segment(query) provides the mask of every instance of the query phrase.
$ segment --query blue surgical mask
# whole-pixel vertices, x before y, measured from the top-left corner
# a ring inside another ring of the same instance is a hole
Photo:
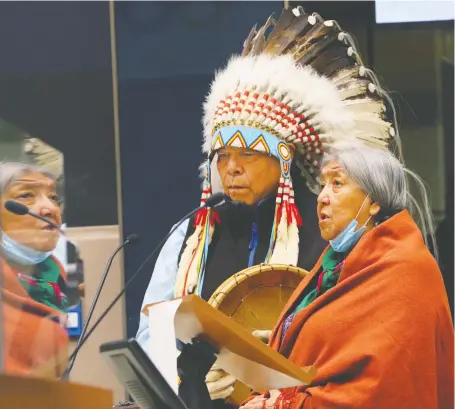
[[[1,233],[0,246],[2,251],[5,257],[9,260],[22,265],[34,265],[38,264],[42,262],[50,256],[53,252],[44,252],[38,251],[17,242],[11,238],[3,232]]]
[[[332,240],[329,240],[332,249],[336,252],[344,253],[351,249],[358,241],[361,237],[365,231],[367,222],[371,219],[371,215],[363,226],[357,229],[358,223],[356,219],[363,207],[365,202],[369,197],[367,196],[361,206],[354,220],[351,221],[348,225],[337,237]]]

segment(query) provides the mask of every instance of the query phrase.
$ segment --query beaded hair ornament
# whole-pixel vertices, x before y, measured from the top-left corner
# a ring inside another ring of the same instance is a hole
[[[253,149],[275,156],[280,162],[281,172],[269,249],[264,263],[296,265],[298,260],[300,215],[294,201],[294,192],[290,172],[292,161],[297,166],[312,192],[317,192],[318,172],[323,154],[343,143],[359,143],[386,150],[393,142],[401,157],[399,138],[395,133],[395,109],[390,98],[382,88],[372,71],[364,67],[351,36],[343,31],[335,21],[322,19],[318,14],[306,14],[300,6],[292,10],[284,9],[277,22],[270,16],[265,25],[257,29],[255,25],[245,41],[242,56],[233,56],[223,70],[217,72],[204,106],[204,136],[203,151],[208,159],[200,166],[204,179],[201,206],[212,193],[223,191],[216,165],[217,150],[224,147],[239,147]],[[188,239],[181,258],[175,288],[175,297],[195,292],[201,294],[209,243],[219,219],[214,209],[203,209],[196,216],[194,222],[195,231]],[[386,105],[391,114],[388,121],[386,114]]]

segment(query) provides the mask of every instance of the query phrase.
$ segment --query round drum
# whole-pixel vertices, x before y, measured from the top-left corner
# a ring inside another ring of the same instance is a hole
[[[262,264],[247,268],[233,275],[220,285],[208,301],[210,305],[226,314],[244,327],[249,332],[256,330],[272,330],[275,326],[281,313],[290,297],[303,278],[308,272],[298,267],[287,265],[278,265]],[[250,389],[242,383],[237,382],[233,393],[229,399],[231,403],[238,405],[250,395]]]

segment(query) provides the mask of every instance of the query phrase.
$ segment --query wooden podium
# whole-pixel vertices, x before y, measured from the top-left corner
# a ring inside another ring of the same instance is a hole
[[[111,409],[113,405],[113,395],[111,391],[90,386],[51,379],[10,375],[2,373],[0,376],[0,409],[107,409]]]

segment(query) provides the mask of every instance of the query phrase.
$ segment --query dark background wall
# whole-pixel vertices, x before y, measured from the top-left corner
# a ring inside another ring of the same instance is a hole
[[[109,16],[109,2],[0,2],[0,117],[60,150],[64,154],[66,195],[65,217],[68,227],[85,226],[111,225],[118,223],[117,208],[113,125],[112,74]]]
[[[446,211],[445,212],[445,217],[438,227],[436,234],[437,244],[440,256],[439,261],[448,294],[450,304],[453,318],[454,310],[454,111],[454,100],[453,96],[454,84],[454,66],[453,62],[445,60],[441,62],[442,88],[443,101],[442,106],[442,118],[444,130],[444,148],[445,182],[446,189],[445,200]]]
[[[125,256],[125,270],[126,278],[133,272],[156,244],[189,209],[198,206],[200,195],[200,183],[198,177],[198,166],[202,159],[200,148],[202,140],[201,107],[215,69],[225,64],[229,55],[241,51],[242,44],[254,22],[263,22],[273,11],[281,12],[282,2],[122,2],[115,5],[115,12],[119,82],[123,224],[125,233],[135,232],[141,236],[141,241]],[[129,336],[134,335],[137,327],[142,299],[153,270],[153,260],[144,273],[127,293],[126,300],[128,322],[127,327]]]

